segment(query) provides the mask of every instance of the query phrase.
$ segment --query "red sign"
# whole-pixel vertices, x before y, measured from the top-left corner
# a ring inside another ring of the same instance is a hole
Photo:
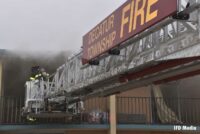
[[[83,37],[83,64],[86,64],[88,61],[97,57],[120,44],[123,42],[149,28],[153,25],[159,22],[175,13],[177,10],[177,0],[129,0],[126,2],[109,16],[100,23]]]

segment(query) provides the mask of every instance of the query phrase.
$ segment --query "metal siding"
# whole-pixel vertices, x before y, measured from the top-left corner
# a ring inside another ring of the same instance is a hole
[[[2,80],[3,76],[2,78],[3,72],[3,64],[1,60],[0,61],[0,96],[4,95],[3,94],[2,84]]]

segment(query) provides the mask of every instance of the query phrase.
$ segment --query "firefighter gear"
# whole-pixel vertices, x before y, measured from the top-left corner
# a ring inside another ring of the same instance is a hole
[[[27,116],[27,120],[31,122],[35,122],[36,120],[36,119],[29,116]]]
[[[41,73],[37,74],[35,76],[31,76],[30,79],[32,81],[39,79],[43,76],[42,75]]]
[[[41,76],[45,79],[46,79],[50,76],[49,75],[45,70],[44,68],[41,68],[40,73],[41,71]]]
[[[31,68],[31,75],[30,80],[32,81],[37,80],[41,78],[46,79],[50,76],[49,75],[45,70],[44,68],[40,68],[40,66],[35,66]]]
[[[35,66],[31,68],[31,75],[30,80],[33,81],[38,79],[42,76],[40,72],[40,66]]]

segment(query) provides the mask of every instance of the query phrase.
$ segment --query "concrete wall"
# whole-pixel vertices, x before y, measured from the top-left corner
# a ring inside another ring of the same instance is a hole
[[[85,130],[69,130],[68,132],[67,130],[65,134],[108,134],[108,131],[106,130],[91,130],[85,131],[87,130],[83,131]]]
[[[118,133],[116,134],[183,134],[180,132],[152,132],[148,131],[150,132],[135,131],[118,131]],[[186,132],[185,134],[187,134]]]
[[[155,132],[147,131],[131,131],[121,130],[116,132],[118,133],[116,134],[198,134],[200,133],[190,132],[183,132],[185,133],[181,132],[160,132],[162,131],[158,132],[160,131]],[[110,134],[108,130],[66,130],[64,133],[60,132],[55,132],[55,134]],[[18,132],[14,133],[16,132],[0,132],[0,134],[54,134],[54,132],[39,132],[37,133],[25,131],[25,132],[22,133]]]
[[[70,130],[65,133],[66,134],[109,134],[109,131],[103,130],[86,130],[88,131],[84,130],[86,131],[81,130],[83,131],[77,130]],[[135,131],[128,131],[122,130],[124,131],[120,130],[122,131],[117,131],[117,134],[183,134],[180,132],[152,132],[148,131],[150,132]],[[184,134],[190,134],[186,132],[185,132]]]

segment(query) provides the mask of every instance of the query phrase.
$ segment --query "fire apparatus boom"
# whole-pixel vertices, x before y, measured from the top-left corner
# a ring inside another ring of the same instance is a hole
[[[158,84],[185,77],[192,75],[194,71],[199,71],[200,65],[200,0],[178,0],[178,12],[176,15],[169,17],[122,43],[117,49],[119,52],[118,54],[106,53],[97,58],[99,63],[95,65],[87,64],[82,65],[82,57],[83,53],[82,51],[68,59],[66,63],[57,69],[54,74],[50,76],[48,80],[32,81],[26,82],[26,88],[25,113],[42,113],[42,108],[44,112],[46,103],[45,100],[47,99],[49,103],[59,105],[60,109],[64,104],[65,106],[62,110],[69,113],[70,109],[75,109],[78,111],[75,103],[80,102],[91,97],[106,96],[122,92],[131,89],[152,84]],[[183,16],[188,15],[190,16]],[[190,18],[183,18],[188,17]]]

